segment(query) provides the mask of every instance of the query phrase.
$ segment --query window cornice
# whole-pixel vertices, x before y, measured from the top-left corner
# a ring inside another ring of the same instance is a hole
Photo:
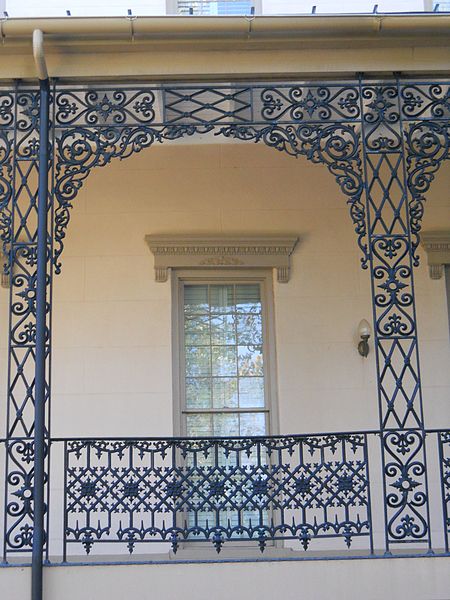
[[[277,270],[277,280],[281,283],[289,282],[290,272],[290,257],[294,250],[299,238],[293,235],[283,236],[256,236],[166,235],[147,235],[145,239],[154,257],[155,280],[159,282],[167,281],[169,268],[243,268],[273,268]]]
[[[445,264],[450,264],[450,231],[435,231],[433,232],[422,232],[421,237],[422,244],[427,254],[428,263],[431,279],[442,279]]]

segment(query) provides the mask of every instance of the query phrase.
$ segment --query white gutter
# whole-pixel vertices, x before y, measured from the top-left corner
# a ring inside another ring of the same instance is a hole
[[[311,38],[322,39],[365,38],[369,39],[386,38],[433,38],[438,37],[450,41],[450,14],[418,14],[336,15],[284,16],[228,17],[133,17],[132,32],[134,38],[144,40],[159,40],[172,41],[176,39],[205,39],[224,40],[232,38],[261,40],[268,39],[286,40]],[[7,18],[0,21],[0,33],[3,43],[28,39],[36,29],[41,30],[49,41],[55,40],[59,43],[88,40],[107,40],[113,42],[125,38],[131,41],[129,17],[68,17],[64,18],[22,19]]]
[[[34,29],[32,38],[33,46],[33,55],[35,63],[37,75],[40,80],[48,80],[48,73],[45,56],[43,41],[44,43],[44,38],[42,30],[38,29]]]

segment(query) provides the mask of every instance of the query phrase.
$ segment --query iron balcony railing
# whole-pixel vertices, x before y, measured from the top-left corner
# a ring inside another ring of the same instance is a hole
[[[421,508],[427,499],[419,483],[424,474],[415,458],[420,447],[421,432],[410,430],[405,432],[368,432],[278,436],[260,438],[70,439],[53,439],[50,444],[51,462],[47,520],[46,554],[56,561],[70,562],[83,553],[96,562],[115,562],[131,555],[151,560],[170,549],[176,554],[180,548],[213,547],[218,552],[236,546],[253,547],[264,553],[269,546],[281,553],[281,545],[299,558],[317,552],[323,557],[383,555],[389,547],[383,543],[387,532],[401,544],[411,529],[421,528]],[[427,431],[426,436],[432,463],[428,470],[432,531],[419,542],[412,552],[430,553],[432,533],[435,553],[448,554],[450,533],[450,435],[448,431]],[[5,513],[18,517],[17,511],[22,504],[32,503],[33,479],[26,476],[28,462],[33,459],[33,443],[15,438],[7,442],[19,459],[9,473],[10,482],[22,482],[15,494],[21,502],[6,498]],[[380,444],[394,446],[409,456],[403,464],[395,455],[382,468],[396,478],[386,496],[389,507],[396,512],[385,527],[384,522],[391,513],[384,504],[380,468]],[[24,519],[23,525],[7,531],[5,545],[21,547],[22,562],[24,536],[33,536]],[[416,518],[411,519],[411,506],[416,506]]]

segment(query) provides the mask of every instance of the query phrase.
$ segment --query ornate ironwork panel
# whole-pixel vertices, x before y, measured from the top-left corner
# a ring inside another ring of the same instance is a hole
[[[354,537],[371,536],[366,435],[299,436],[244,439],[87,440],[65,442],[65,543],[79,543],[89,553],[93,545],[102,542],[122,542],[131,554],[137,543],[169,541],[175,552],[181,542],[211,541],[218,553],[225,542],[254,540],[262,552],[268,542],[278,539],[297,539],[306,551],[313,539],[324,537],[341,537],[349,548]]]
[[[438,433],[439,452],[440,464],[440,474],[442,491],[443,513],[443,518],[445,542],[445,548],[446,552],[450,552],[450,431],[443,431]]]
[[[4,554],[31,550],[32,538],[33,506],[34,414],[34,389],[36,346],[36,281],[37,259],[37,209],[39,129],[39,94],[35,89],[17,89],[9,94],[0,106],[4,109],[1,113],[8,126],[1,128],[0,138],[9,149],[9,162],[4,162],[3,169],[8,178],[2,188],[4,200],[1,204],[2,239],[7,261],[4,268],[9,275],[10,287],[10,310],[7,429],[7,468],[5,522],[5,541]],[[48,321],[45,354],[47,362],[47,401],[50,396],[50,291],[52,276],[51,258],[52,237],[51,233],[48,242],[48,299],[47,315]],[[48,220],[51,232],[52,214],[50,209]],[[49,416],[49,408],[47,403],[47,423]]]
[[[71,204],[92,168],[106,165],[114,158],[123,159],[154,144],[189,136],[211,133],[239,140],[261,142],[294,156],[304,156],[311,161],[326,165],[345,194],[363,258],[363,266],[367,263],[366,226],[364,207],[361,201],[363,182],[358,125],[360,118],[359,88],[353,83],[275,85],[246,85],[234,84],[214,86],[149,86],[113,88],[100,86],[69,89],[62,87],[55,88],[57,151],[55,193],[57,201],[55,232],[57,270],[70,215]]]
[[[385,495],[386,533],[386,550],[394,543],[422,540],[429,543],[428,493],[425,464],[425,454],[421,392],[413,286],[413,252],[410,228],[409,195],[404,148],[404,130],[400,87],[397,81],[390,84],[361,84],[361,102],[366,199],[376,352],[377,357],[380,427],[383,432],[383,460]]]

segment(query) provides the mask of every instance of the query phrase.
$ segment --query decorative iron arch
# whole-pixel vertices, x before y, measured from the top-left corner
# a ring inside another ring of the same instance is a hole
[[[56,141],[55,213],[55,242],[57,246],[54,254],[56,271],[60,273],[61,265],[59,260],[63,250],[63,242],[70,219],[70,208],[79,190],[93,168],[108,165],[113,158],[124,159],[155,144],[211,132],[215,135],[239,140],[259,142],[295,157],[303,156],[312,162],[324,164],[335,178],[340,188],[347,198],[351,217],[363,256],[361,260],[363,268],[367,268],[368,257],[367,253],[365,211],[361,198],[364,189],[359,137],[353,126],[344,124],[282,126],[272,124],[259,128],[239,125],[198,127],[193,125],[173,126],[158,128],[139,126],[98,130],[87,128],[67,129]]]

